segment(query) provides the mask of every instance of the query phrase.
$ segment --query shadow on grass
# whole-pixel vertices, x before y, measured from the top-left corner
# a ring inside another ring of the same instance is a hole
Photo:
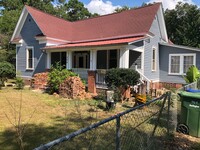
[[[37,125],[33,124],[28,124],[26,127],[25,132],[23,138],[24,145],[24,149],[32,149],[42,144],[60,137],[63,136],[63,135],[74,131],[74,130],[69,128],[64,130],[63,131],[63,126],[59,125],[59,124],[52,126],[49,127],[45,126],[42,124]],[[0,143],[0,149],[3,150],[19,150],[19,147],[16,140],[15,131],[12,129],[14,128],[9,128],[2,133],[2,143]]]
[[[80,118],[75,114],[70,114],[70,118],[63,118],[59,116],[52,118],[55,123],[51,126],[46,126],[43,124],[36,125],[34,124],[28,124],[25,131],[24,136],[24,149],[26,150],[33,149],[43,144],[45,144],[51,141],[78,130],[84,122],[85,126],[89,125],[90,119],[96,119],[94,118]],[[89,131],[85,134],[82,134],[71,140],[63,143],[51,149],[65,149],[67,148],[71,150],[80,149],[84,149],[82,148],[89,149],[116,149],[115,145],[116,139],[115,140],[116,134],[116,124],[115,120],[105,124],[94,130]],[[124,126],[121,132],[121,145],[123,149],[139,149],[143,147],[151,146],[152,149],[165,149],[173,147],[175,148],[171,150],[175,150],[181,145],[177,145],[173,140],[164,142],[164,146],[161,142],[160,144],[160,137],[155,137],[148,139],[149,135],[143,130],[143,126],[139,127],[139,130],[134,128],[130,126]],[[8,128],[1,136],[4,142],[0,143],[0,150],[18,150],[19,148],[15,138],[15,133],[12,128]],[[199,144],[193,141],[192,146],[198,148]]]
[[[75,114],[70,114],[70,117],[66,118],[58,116],[51,119],[55,123],[50,126],[47,126],[43,124],[37,124],[39,125],[33,124],[27,124],[25,129],[24,132],[23,137],[24,149],[26,150],[33,149],[43,144],[45,144],[55,139],[59,138],[63,136],[71,133],[83,127],[83,124],[85,127],[89,125],[89,122],[93,121],[96,119],[91,117],[81,118],[76,114],[74,113]],[[17,144],[16,137],[16,133],[14,129],[15,128],[7,128],[0,136],[0,150],[19,150],[19,145]]]

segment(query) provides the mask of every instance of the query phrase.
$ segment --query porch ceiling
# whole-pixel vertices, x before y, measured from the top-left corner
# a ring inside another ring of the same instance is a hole
[[[140,36],[138,37],[125,38],[119,39],[104,40],[100,41],[87,42],[75,43],[69,43],[60,45],[52,46],[48,46],[43,48],[47,50],[50,49],[59,49],[68,48],[79,47],[100,46],[106,45],[121,44],[128,43],[132,42],[131,43],[139,40],[144,39],[144,36]]]

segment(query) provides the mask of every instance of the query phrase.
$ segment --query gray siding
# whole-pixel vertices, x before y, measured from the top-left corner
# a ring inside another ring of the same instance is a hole
[[[160,45],[160,51],[159,55],[160,63],[160,82],[178,83],[185,83],[184,79],[183,79],[182,75],[170,75],[168,74],[169,68],[169,54],[190,53],[195,53],[196,55],[196,65],[200,70],[200,51],[189,50],[187,49],[174,47],[162,45]]]
[[[22,28],[20,35],[24,41],[21,47],[17,47],[16,54],[17,52],[17,62],[16,67],[18,72],[21,72],[22,76],[32,77],[35,73],[41,72],[45,71],[46,65],[46,54],[44,53],[42,53],[41,48],[45,46],[45,44],[39,44],[39,43],[35,38],[35,36],[42,33],[35,22],[29,14],[27,17],[25,22]],[[34,70],[26,70],[26,47],[28,46],[33,46],[34,48]]]
[[[160,42],[161,38],[160,30],[158,20],[155,18],[150,29],[150,32],[154,34],[153,38],[150,38],[150,41],[146,40],[143,42],[145,42],[144,45],[144,75],[151,80],[159,80],[159,50],[158,43]],[[155,47],[156,49],[156,71],[152,71],[152,48]]]

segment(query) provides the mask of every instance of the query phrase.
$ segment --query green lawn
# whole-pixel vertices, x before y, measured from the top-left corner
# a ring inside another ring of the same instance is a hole
[[[68,134],[80,128],[85,127],[97,121],[108,117],[114,114],[127,108],[122,107],[118,107],[114,110],[109,112],[103,110],[105,107],[105,103],[100,101],[94,100],[69,100],[57,97],[36,91],[28,90],[30,89],[20,90],[16,90],[10,87],[11,88],[3,88],[0,92],[0,150],[18,150],[19,146],[16,141],[16,130],[15,126],[21,122],[20,124],[25,125],[23,134],[23,143],[26,149],[32,149],[40,145],[48,142],[55,139]]]

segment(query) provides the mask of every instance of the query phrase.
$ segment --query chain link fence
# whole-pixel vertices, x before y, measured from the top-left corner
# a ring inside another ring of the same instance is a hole
[[[94,124],[65,136],[55,140],[51,142],[34,149],[35,150],[82,150],[87,150],[85,149],[94,150],[110,150],[114,149],[119,150],[125,150],[132,149],[147,150],[160,149],[158,150],[166,149],[166,145],[169,135],[171,127],[170,126],[170,108],[171,100],[170,102],[171,93],[167,91],[167,93],[158,98],[151,100],[144,104],[135,107]]]
[[[185,91],[191,89],[196,89],[194,90],[199,89],[200,89],[200,80],[199,78],[196,82],[190,83],[178,89],[178,93],[180,91]]]

